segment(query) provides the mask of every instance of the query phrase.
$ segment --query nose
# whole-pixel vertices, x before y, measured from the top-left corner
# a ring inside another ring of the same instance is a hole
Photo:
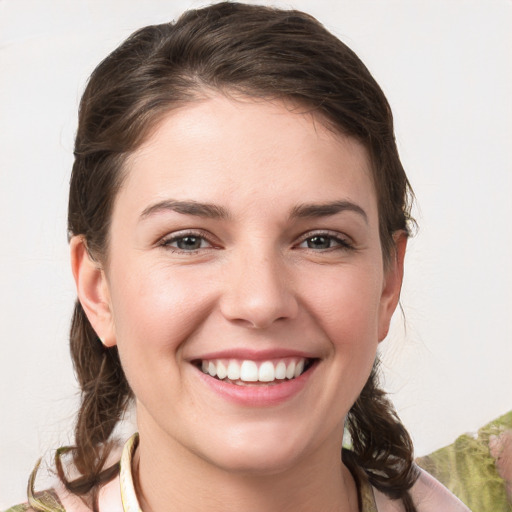
[[[285,264],[280,257],[274,254],[263,254],[259,252],[248,254],[248,251],[231,259],[231,264],[227,266],[224,290],[220,303],[220,308],[223,315],[228,320],[250,328],[261,329],[267,328],[276,322],[295,318],[298,312],[298,303],[296,295],[293,291],[292,280],[285,268]]]

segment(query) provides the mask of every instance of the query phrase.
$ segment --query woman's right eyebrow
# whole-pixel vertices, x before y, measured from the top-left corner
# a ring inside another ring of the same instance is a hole
[[[207,218],[218,219],[228,219],[230,216],[226,209],[217,205],[209,203],[202,203],[191,200],[187,201],[182,201],[170,199],[166,199],[151,205],[144,209],[140,217],[140,221],[144,220],[150,216],[165,211],[171,211],[186,215],[190,215]]]

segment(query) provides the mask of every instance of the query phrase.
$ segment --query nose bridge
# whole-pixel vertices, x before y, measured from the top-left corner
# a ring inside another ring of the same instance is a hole
[[[253,245],[234,251],[231,257],[221,306],[222,312],[227,319],[244,323],[253,328],[266,328],[276,321],[294,317],[297,313],[298,305],[291,284],[283,255],[274,247],[269,244],[259,243],[257,247]]]

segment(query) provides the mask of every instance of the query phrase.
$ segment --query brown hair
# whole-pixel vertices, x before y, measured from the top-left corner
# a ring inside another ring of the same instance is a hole
[[[394,138],[392,113],[384,94],[365,66],[355,54],[311,16],[297,11],[234,3],[220,3],[203,9],[188,11],[175,22],[143,28],[132,35],[93,71],[81,101],[70,190],[68,222],[69,236],[82,235],[92,256],[104,264],[108,259],[109,224],[114,200],[123,180],[123,164],[128,156],[137,149],[153,127],[170,110],[194,100],[210,90],[240,93],[251,97],[291,99],[320,115],[337,131],[350,135],[363,143],[369,152],[378,199],[381,244],[385,263],[394,255],[393,232],[407,230],[411,190],[399,158]],[[100,343],[79,302],[77,301],[71,328],[71,353],[82,392],[82,401],[75,429],[75,446],[72,450],[73,463],[82,476],[77,480],[67,481],[60,462],[57,469],[68,490],[90,499],[95,509],[98,487],[115,475],[118,468],[103,469],[110,449],[108,441],[132,395],[121,366],[116,348],[107,349]],[[347,418],[347,426],[352,438],[353,449],[342,456],[355,473],[364,472],[374,486],[394,499],[402,498],[408,510],[415,510],[407,492],[417,477],[414,467],[411,440],[384,394],[378,387],[376,367]]]

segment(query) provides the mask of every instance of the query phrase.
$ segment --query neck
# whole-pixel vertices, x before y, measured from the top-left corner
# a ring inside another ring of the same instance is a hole
[[[134,460],[134,479],[141,508],[145,512],[181,511],[196,512],[207,510],[211,512],[233,512],[241,510],[249,512],[309,512],[314,509],[329,512],[354,512],[358,510],[356,488],[351,474],[341,461],[341,447],[328,443],[312,454],[298,459],[289,467],[258,472],[226,470],[200,457],[161,432],[156,437],[154,431],[145,432],[145,425],[139,425],[140,441]]]

